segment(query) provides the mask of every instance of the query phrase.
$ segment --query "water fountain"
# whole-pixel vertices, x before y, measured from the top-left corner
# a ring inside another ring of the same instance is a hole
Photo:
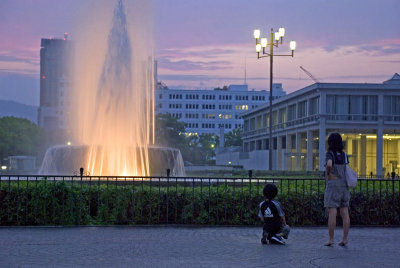
[[[87,31],[76,44],[75,51],[76,56],[72,64],[74,73],[73,84],[71,94],[71,121],[70,132],[73,137],[73,146],[62,145],[49,148],[45,155],[40,172],[42,174],[70,174],[82,167],[91,175],[153,176],[165,174],[167,168],[171,170],[171,175],[180,176],[185,175],[181,154],[178,149],[157,147],[153,145],[152,125],[154,121],[154,106],[153,102],[154,78],[153,61],[148,50],[148,37],[142,27],[141,23],[149,19],[145,16],[128,25],[122,0],[118,0],[116,5],[108,38],[104,38],[103,31]],[[86,45],[91,40],[97,42],[90,46]],[[143,12],[139,11],[136,15],[143,16]],[[145,1],[138,0],[140,5]]]

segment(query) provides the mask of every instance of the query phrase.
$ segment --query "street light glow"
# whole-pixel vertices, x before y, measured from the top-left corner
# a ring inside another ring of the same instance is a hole
[[[296,48],[296,42],[294,41],[290,41],[290,50],[294,51]]]
[[[261,38],[261,46],[262,48],[266,48],[267,46],[267,38]]]
[[[259,29],[255,29],[254,32],[254,37],[255,39],[259,39],[260,37],[261,32],[260,31]]]
[[[279,27],[279,31],[280,37],[282,37],[283,39],[285,32],[285,28],[281,27],[280,29]]]
[[[278,41],[279,41],[280,37],[280,32],[275,32],[275,40]]]
[[[257,44],[256,47],[256,51],[257,53],[261,52],[261,44]]]

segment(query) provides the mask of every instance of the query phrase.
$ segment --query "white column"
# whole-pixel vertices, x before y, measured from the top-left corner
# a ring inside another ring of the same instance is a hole
[[[376,154],[376,172],[377,176],[382,176],[383,174],[383,120],[384,108],[383,110],[384,102],[384,97],[382,93],[381,92],[378,96],[378,122],[377,133]]]
[[[376,153],[376,173],[378,176],[382,176],[383,174],[383,124],[380,122],[378,125],[377,134]],[[381,121],[381,120],[382,119],[378,120]]]
[[[325,164],[326,143],[326,95],[322,90],[320,95],[319,112],[320,117],[319,130],[319,147],[318,151],[319,157],[319,170],[323,172]]]
[[[282,156],[282,136],[277,136],[277,144],[276,161],[277,165],[276,166],[277,170],[282,170],[282,161],[281,163]]]
[[[360,157],[361,161],[360,162],[360,174],[358,175],[367,175],[366,172],[366,152],[367,142],[366,135],[362,134],[364,135],[361,135],[360,148]]]
[[[300,157],[301,151],[301,132],[296,132],[296,163],[295,161],[296,165],[295,170],[301,170],[301,155]]]
[[[313,153],[312,149],[313,135],[312,130],[309,130],[308,128],[307,133],[307,168],[308,171],[312,171],[313,169]]]
[[[325,163],[326,145],[326,120],[324,116],[321,116],[320,118],[319,133],[319,170],[322,171],[325,169]]]
[[[293,170],[290,168],[292,167],[291,164],[292,147],[291,140],[291,135],[287,134],[286,135],[286,148],[287,156],[285,156],[285,170],[289,170],[289,171]]]

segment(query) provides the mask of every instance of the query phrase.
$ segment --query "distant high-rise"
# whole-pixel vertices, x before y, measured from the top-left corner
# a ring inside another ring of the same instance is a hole
[[[66,112],[65,106],[67,106],[69,102],[68,97],[68,90],[71,78],[67,63],[70,57],[71,49],[71,42],[67,40],[67,34],[65,34],[63,39],[41,39],[40,62],[40,106],[38,110],[38,125],[44,129],[46,134],[47,146],[61,142],[61,137],[62,129],[65,128]]]

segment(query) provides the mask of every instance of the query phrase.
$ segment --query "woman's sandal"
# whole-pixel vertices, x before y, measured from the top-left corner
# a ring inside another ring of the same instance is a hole
[[[329,247],[333,245],[335,243],[333,242],[328,242],[323,245],[325,246],[329,246]]]
[[[343,241],[338,244],[338,245],[343,247],[347,245],[348,242],[343,242]]]

